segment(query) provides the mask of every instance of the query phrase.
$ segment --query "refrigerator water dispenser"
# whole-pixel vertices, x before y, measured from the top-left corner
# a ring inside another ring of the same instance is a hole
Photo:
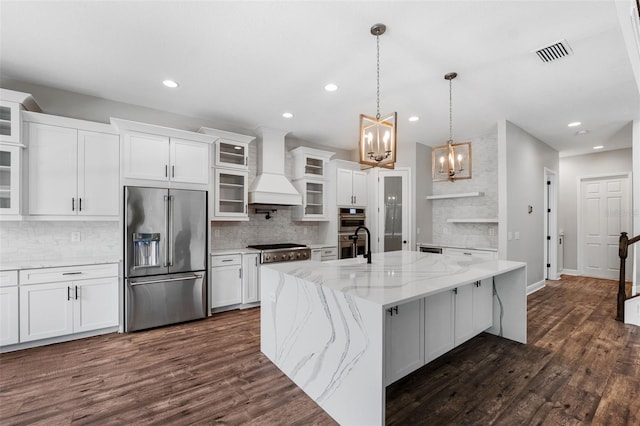
[[[134,253],[134,263],[133,267],[135,268],[160,266],[159,259],[160,233],[133,233]]]

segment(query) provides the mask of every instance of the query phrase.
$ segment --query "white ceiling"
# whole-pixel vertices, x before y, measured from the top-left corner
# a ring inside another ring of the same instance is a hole
[[[449,130],[448,82],[442,77],[453,70],[460,75],[453,82],[453,138],[460,141],[492,131],[498,119],[509,120],[566,155],[591,152],[594,145],[606,144],[605,150],[630,146],[630,120],[640,119],[640,96],[613,0],[589,1],[307,1],[111,2],[1,1],[0,6],[0,76],[185,115],[226,122],[245,129],[267,126],[290,131],[292,136],[315,143],[353,150],[357,143],[359,114],[376,115],[376,39],[368,31],[378,21],[387,25],[387,32],[380,38],[381,60],[381,114],[398,111],[398,140],[437,146],[445,143]],[[575,54],[552,63],[543,63],[532,51],[565,38]],[[590,134],[575,136],[576,128],[567,128],[570,121],[581,121]],[[178,81],[181,87],[171,90],[160,85],[166,77]],[[323,86],[332,81],[340,87],[335,93],[326,92]],[[295,114],[291,120],[280,116],[285,110]],[[410,115],[419,115],[419,122],[407,122]]]

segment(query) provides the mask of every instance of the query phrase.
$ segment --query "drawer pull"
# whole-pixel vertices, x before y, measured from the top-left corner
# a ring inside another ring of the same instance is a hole
[[[62,273],[63,276],[74,275],[79,275],[83,273],[81,272],[65,272],[67,273]]]
[[[231,262],[235,260],[233,259],[223,259],[220,261],[225,262]]]

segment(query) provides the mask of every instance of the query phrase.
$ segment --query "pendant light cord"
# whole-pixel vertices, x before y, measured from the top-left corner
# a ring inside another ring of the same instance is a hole
[[[380,118],[380,53],[379,34],[380,33],[376,34],[377,52],[377,61],[376,65],[377,71],[377,77],[376,75],[377,81],[377,110],[376,119],[379,120]]]
[[[449,79],[449,96],[450,106],[449,110],[450,122],[449,131],[450,129],[450,134],[449,141],[453,142],[452,135],[452,79]]]

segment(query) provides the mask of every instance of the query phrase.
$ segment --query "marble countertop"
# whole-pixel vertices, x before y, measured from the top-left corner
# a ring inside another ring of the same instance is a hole
[[[395,251],[397,252],[377,253],[372,254],[372,264],[367,264],[363,257],[324,262],[290,262],[275,264],[266,264],[261,266],[307,281],[322,285],[341,292],[346,292],[379,305],[387,307],[406,302],[524,267],[526,263],[500,260],[459,262],[440,254],[414,252],[410,251]]]
[[[45,268],[71,266],[76,266],[113,263],[118,263],[122,260],[116,257],[97,258],[94,257],[90,258],[77,258],[55,259],[30,259],[19,261],[4,262],[0,263],[0,271]]]
[[[419,247],[421,246],[428,247],[447,248],[473,250],[475,250],[497,252],[498,250],[497,248],[481,247],[471,247],[452,245],[448,244],[426,243],[418,243],[415,245]]]
[[[247,248],[239,248],[235,249],[217,249],[211,250],[210,255],[222,255],[239,254],[260,253],[260,251],[255,249]]]
[[[332,247],[333,248],[337,248],[337,245],[335,244],[308,244],[307,246],[312,249],[319,249]]]

